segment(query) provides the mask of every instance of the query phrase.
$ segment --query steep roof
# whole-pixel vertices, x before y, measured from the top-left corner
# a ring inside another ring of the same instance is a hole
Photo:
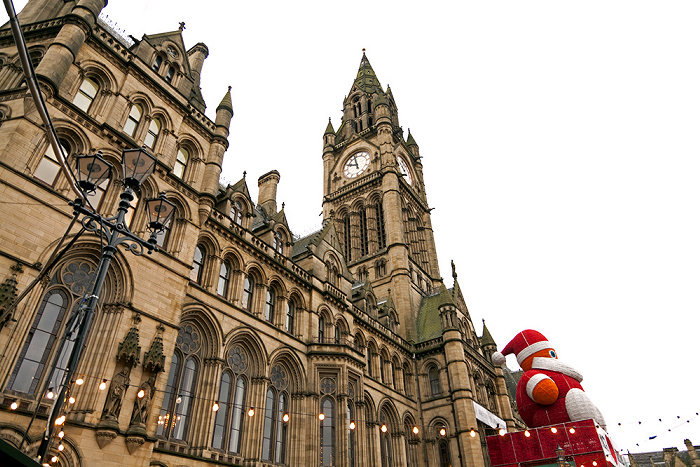
[[[363,49],[363,54],[358,72],[350,92],[351,95],[356,90],[360,90],[370,94],[376,93],[379,94],[383,94],[384,92],[378,79]]]
[[[454,305],[452,298],[451,291],[442,285],[439,292],[422,299],[417,319],[416,328],[416,341],[417,343],[436,338],[442,335],[442,327],[439,312],[440,307],[446,305]]]

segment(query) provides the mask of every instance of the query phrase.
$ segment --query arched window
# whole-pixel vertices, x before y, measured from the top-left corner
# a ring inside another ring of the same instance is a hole
[[[382,427],[380,430],[380,441],[381,457],[382,467],[393,467],[393,456],[391,442],[391,437],[390,428],[386,421],[387,420],[383,412],[380,416],[380,426]]]
[[[294,329],[295,305],[294,301],[290,299],[287,303],[287,310],[285,326],[285,330],[290,333],[293,333]]]
[[[266,397],[263,433],[262,453],[261,456],[263,460],[272,461],[279,463],[284,463],[286,454],[287,423],[283,417],[288,412],[287,403],[287,396],[281,392],[278,393],[272,386],[268,388]]]
[[[241,427],[243,418],[246,387],[246,383],[244,378],[240,375],[235,381],[235,385],[232,384],[232,375],[228,370],[222,374],[218,402],[219,408],[215,416],[214,429],[212,443],[212,447],[216,449],[226,449],[231,452],[237,453],[240,449],[241,433]]]
[[[395,324],[396,326],[395,316],[390,312],[388,316],[388,327],[390,331],[395,332]]]
[[[411,396],[410,388],[409,375],[406,365],[405,364],[402,368],[402,375],[404,390],[404,394],[407,396]]]
[[[335,427],[334,406],[334,402],[332,398],[326,395],[321,401],[321,412],[324,416],[324,418],[321,422],[320,433],[320,445],[321,449],[320,454],[320,465],[324,467],[336,465],[335,458]]]
[[[355,467],[355,409],[353,401],[348,397],[347,406],[347,412],[346,414],[348,426],[348,467]]]
[[[431,395],[435,396],[440,394],[441,392],[439,377],[439,373],[437,367],[431,366],[428,371],[429,381],[430,385]]]
[[[223,260],[221,264],[218,284],[217,287],[217,292],[221,297],[226,297],[228,291],[230,275],[230,264],[227,260]]]
[[[134,104],[131,108],[129,115],[124,126],[124,131],[128,136],[134,137],[138,126],[142,117],[143,112],[142,107],[138,104]]]
[[[383,207],[381,202],[379,200],[375,206],[375,212],[377,225],[378,247],[380,250],[386,247],[386,233],[384,223]]]
[[[345,256],[347,261],[352,261],[352,253],[351,230],[351,224],[349,215],[345,215],[343,219],[343,236],[344,244],[343,242]]]
[[[154,149],[161,127],[161,122],[155,118],[151,120],[149,125],[147,134],[144,141],[145,146],[150,149]]]
[[[242,308],[248,311],[252,311],[253,303],[253,294],[255,283],[254,279],[250,275],[246,275],[244,282],[244,287],[242,299],[241,304]]]
[[[380,374],[380,379],[382,383],[385,383],[385,360],[384,356],[380,352],[379,361],[380,366],[379,370]]]
[[[319,343],[324,343],[325,327],[325,320],[323,316],[322,315],[319,319],[319,323],[318,338]]]
[[[282,233],[280,231],[276,231],[274,234],[273,245],[274,250],[281,254],[283,253],[283,247],[284,245]]]
[[[276,293],[272,287],[269,287],[267,293],[266,298],[265,311],[264,309],[265,319],[270,322],[273,322],[274,318],[275,308]]]
[[[69,304],[69,297],[61,290],[52,290],[45,295],[37,313],[14,370],[9,380],[8,389],[28,394],[34,394],[54,344],[58,336],[59,330]]]
[[[368,233],[367,226],[367,218],[365,209],[361,208],[359,213],[360,227],[360,255],[363,256],[367,255],[369,251]]]
[[[242,425],[244,413],[244,407],[246,391],[246,383],[242,376],[237,378],[236,384],[233,411],[231,419],[231,425],[229,443],[229,451],[234,452],[240,452],[241,443]]]
[[[173,169],[173,174],[179,178],[183,178],[184,174],[189,158],[189,152],[185,147],[180,147],[177,153],[177,157]]]
[[[201,282],[203,274],[203,267],[206,255],[204,248],[199,244],[195,249],[194,257],[192,267],[190,274],[190,280],[199,283],[201,286]]]
[[[89,78],[85,78],[73,100],[73,104],[83,111],[87,113],[99,90],[98,84],[93,80]]]
[[[451,467],[451,461],[448,444],[446,440],[443,439],[438,442],[438,446],[440,467]]]
[[[175,73],[175,68],[172,66],[171,65],[168,69],[167,73],[165,78],[166,82],[171,83]]]
[[[60,165],[59,160],[50,143],[35,172],[34,177],[47,184],[53,186],[57,180],[60,169]],[[60,139],[59,144],[66,156],[70,153],[69,146],[65,140]]]
[[[95,210],[99,210],[100,205],[103,198],[106,192],[111,180],[111,176],[103,180],[100,184],[96,186],[96,189],[94,193],[88,195],[88,199],[90,203],[95,209]]]
[[[238,225],[242,225],[243,207],[241,201],[235,200],[232,204],[230,216],[234,223]]]
[[[334,328],[334,340],[335,344],[339,344],[341,341],[341,331],[340,324],[336,322],[336,326]]]
[[[158,72],[162,64],[163,60],[162,56],[158,55],[156,57],[152,66],[152,69],[156,72]]]
[[[367,367],[368,375],[373,378],[373,357],[371,347],[368,345],[366,349],[367,355],[366,353],[367,361]]]
[[[163,227],[163,230],[156,234],[156,241],[157,239],[156,245],[162,249],[165,249],[172,229],[173,224],[176,222],[176,218],[178,213],[176,208],[173,215]]]
[[[198,370],[198,364],[194,354],[198,353],[201,347],[201,337],[199,331],[189,324],[185,324],[178,333],[176,348],[172,361],[170,371],[158,422],[157,435],[178,440],[185,440],[191,408],[193,404]]]

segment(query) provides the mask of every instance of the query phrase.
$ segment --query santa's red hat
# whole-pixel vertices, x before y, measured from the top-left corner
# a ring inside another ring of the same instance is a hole
[[[552,348],[551,344],[547,341],[546,337],[537,331],[528,329],[517,334],[507,345],[502,352],[495,352],[492,356],[492,362],[497,366],[502,366],[505,362],[505,355],[512,354],[516,355],[518,363],[521,364],[528,357],[541,350]]]

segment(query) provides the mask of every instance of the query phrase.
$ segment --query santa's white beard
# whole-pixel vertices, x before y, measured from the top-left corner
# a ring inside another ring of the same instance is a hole
[[[532,369],[539,369],[553,371],[561,373],[571,377],[579,382],[581,382],[583,378],[581,374],[573,368],[557,359],[544,357],[534,357],[532,365]]]

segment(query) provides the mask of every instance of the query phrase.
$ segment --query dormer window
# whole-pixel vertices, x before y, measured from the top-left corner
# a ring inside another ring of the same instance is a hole
[[[276,231],[274,235],[273,246],[274,250],[281,254],[283,253],[283,249],[284,243],[282,234],[280,231]]]
[[[242,225],[242,221],[243,209],[242,203],[236,199],[232,204],[230,216],[234,223],[238,225]]]

